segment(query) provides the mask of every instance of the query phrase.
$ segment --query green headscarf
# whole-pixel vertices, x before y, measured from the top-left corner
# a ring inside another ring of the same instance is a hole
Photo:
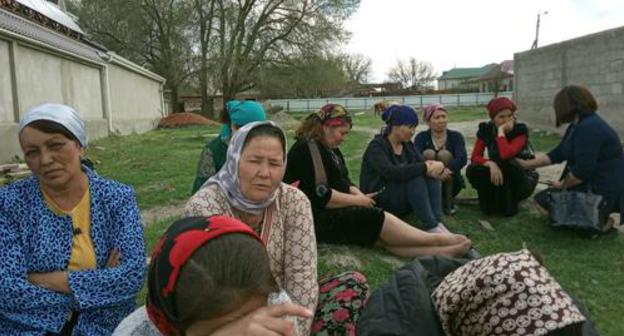
[[[241,127],[249,123],[259,121],[266,121],[266,114],[262,105],[255,101],[243,101],[241,102],[234,100],[226,102],[226,106],[229,117],[230,124],[239,127]],[[228,139],[231,135],[231,130],[230,125],[224,125],[221,130],[220,135],[222,139]]]

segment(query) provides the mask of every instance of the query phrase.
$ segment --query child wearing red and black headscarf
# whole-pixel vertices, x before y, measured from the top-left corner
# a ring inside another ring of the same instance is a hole
[[[478,192],[480,208],[485,215],[496,215],[512,216],[518,213],[518,203],[531,195],[535,188],[537,181],[536,172],[528,172],[515,163],[514,159],[517,157],[525,159],[533,155],[528,143],[529,131],[525,124],[516,122],[515,112],[517,108],[513,101],[505,97],[499,97],[491,100],[486,107],[490,120],[479,124],[477,136],[471,157],[471,164],[467,169],[466,174],[471,184]],[[487,158],[484,154],[487,149]]]

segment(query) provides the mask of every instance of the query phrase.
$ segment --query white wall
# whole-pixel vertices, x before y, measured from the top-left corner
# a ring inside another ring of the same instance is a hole
[[[21,116],[32,107],[45,103],[61,103],[74,107],[86,123],[87,132],[90,139],[107,136],[112,132],[127,134],[134,132],[142,132],[153,129],[163,114],[163,104],[162,87],[164,79],[120,57],[111,54],[100,62],[84,59],[63,51],[11,34],[6,33],[0,28],[0,163],[22,155],[17,138],[19,116],[15,116],[17,110]],[[12,51],[14,63],[10,63]],[[14,90],[18,98],[14,100]]]

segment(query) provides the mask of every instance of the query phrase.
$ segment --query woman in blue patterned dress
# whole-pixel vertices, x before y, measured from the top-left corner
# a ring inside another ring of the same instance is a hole
[[[21,119],[19,139],[27,165],[33,171],[33,176],[0,189],[0,298],[0,329],[4,335],[110,335],[118,323],[133,310],[135,296],[143,285],[145,272],[145,249],[142,227],[134,193],[130,187],[101,177],[80,163],[87,144],[84,124],[73,109],[65,105],[47,104],[33,108]]]

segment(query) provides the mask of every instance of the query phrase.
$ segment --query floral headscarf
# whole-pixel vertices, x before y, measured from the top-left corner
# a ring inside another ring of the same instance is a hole
[[[320,110],[315,113],[320,120],[323,126],[343,126],[347,125],[352,126],[352,121],[351,117],[347,111],[343,106],[336,104],[325,104]]]
[[[585,321],[585,318],[574,304],[569,296],[549,273],[527,249],[512,253],[503,253],[475,260],[459,268],[444,278],[432,295],[432,299],[441,321],[445,333],[450,336],[524,335],[529,336],[545,335],[552,331]]]

